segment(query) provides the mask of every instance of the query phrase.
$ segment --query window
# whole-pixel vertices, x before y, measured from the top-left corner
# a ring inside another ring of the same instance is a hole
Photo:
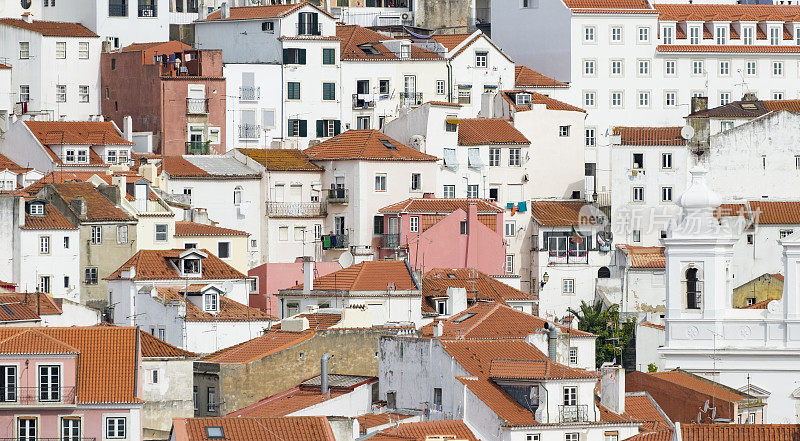
[[[19,441],[37,441],[37,421],[38,421],[36,417],[17,417],[17,430],[18,434],[17,439]]]
[[[300,82],[287,82],[287,99],[292,100],[297,100],[301,99],[300,90]]]
[[[223,427],[219,426],[206,426],[206,434],[208,439],[225,439]]]
[[[442,315],[443,315],[447,314],[447,310],[446,305],[447,305],[446,301],[436,301],[436,306],[437,314]]]
[[[533,9],[538,8],[538,1],[540,0],[520,0],[520,7],[523,8],[529,8]]]
[[[464,235],[468,234],[468,222],[466,221],[461,221],[460,224],[460,234]]]
[[[649,32],[650,28],[648,27],[640,27],[637,29],[638,41],[640,43],[645,43],[649,42]]]
[[[559,126],[559,137],[566,137],[570,136],[570,126]]]
[[[578,348],[576,347],[570,347],[569,350],[569,361],[570,365],[577,365],[578,361]]]
[[[182,264],[184,274],[191,274],[193,275],[201,273],[200,259],[196,258],[184,258]]]
[[[442,403],[442,388],[434,388],[433,393],[433,403],[436,409],[441,409]]]
[[[166,242],[168,239],[168,224],[155,224],[155,242]]]
[[[383,79],[379,81],[379,93],[383,95],[385,94],[389,94],[390,90],[390,84],[389,80]]]
[[[60,375],[61,367],[58,365],[38,365],[38,371],[39,375],[38,382],[39,391],[38,395],[39,401],[45,401],[49,402],[60,401],[61,390]]]
[[[218,311],[218,302],[219,300],[217,292],[209,292],[204,295],[204,311],[209,312],[214,312]]]
[[[662,153],[661,156],[661,168],[664,169],[671,169],[672,167],[672,153]]]
[[[753,26],[742,26],[742,43],[745,45],[754,45],[754,36],[755,30]]]
[[[117,227],[117,243],[120,244],[124,244],[128,242],[128,226],[126,225],[121,225]]]
[[[448,132],[457,132],[458,126],[458,124],[456,124],[457,119],[457,115],[447,115],[445,122],[445,131]]]
[[[784,72],[783,67],[783,62],[781,61],[773,61],[772,64],[772,75],[776,77],[782,77]]]
[[[19,59],[29,59],[30,55],[30,43],[28,42],[19,42]]]
[[[769,33],[770,45],[779,45],[781,40],[782,29],[778,27],[770,27],[769,29]]]
[[[30,100],[30,86],[28,85],[21,85],[19,86],[20,90],[19,97],[20,102],[29,102]]]
[[[610,39],[612,43],[617,44],[621,43],[623,38],[623,31],[622,27],[618,26],[612,26],[610,29]]]
[[[489,151],[489,166],[498,166],[500,165],[500,161],[501,149],[499,148],[490,148]]]
[[[585,146],[588,147],[595,147],[596,145],[596,129],[594,128],[586,128],[585,131]]]
[[[619,437],[618,432],[605,432],[604,435],[604,440],[602,441],[619,441]]]
[[[305,240],[305,227],[303,226],[295,226],[294,229],[294,241],[299,242],[304,242]]]
[[[584,29],[584,42],[590,43],[594,43],[596,40],[596,28],[593,26],[585,26]]]
[[[662,34],[663,44],[673,44],[674,34],[674,28],[670,26],[667,26],[662,28]]]
[[[455,185],[444,185],[443,188],[443,197],[446,198],[455,198]]]
[[[336,84],[334,83],[325,82],[323,85],[323,95],[322,99],[326,101],[334,101],[336,98],[336,89],[335,91]]]
[[[50,293],[51,291],[51,280],[50,276],[39,276],[38,279],[37,290],[40,292],[46,293]]]
[[[409,224],[410,232],[416,233],[419,232],[419,217],[417,216],[412,216],[408,219],[410,219]]]
[[[88,103],[89,101],[89,86],[87,85],[79,85],[79,102],[84,103]]]
[[[420,191],[421,189],[421,174],[419,173],[412,173],[411,176],[411,190],[414,191]]]
[[[641,107],[649,107],[650,105],[650,92],[648,91],[639,91],[638,94],[638,106]]]
[[[520,166],[521,164],[521,149],[519,148],[510,148],[509,151],[509,166]]]
[[[78,58],[81,59],[89,59],[89,43],[87,42],[79,42],[78,45]]]
[[[515,269],[514,264],[514,255],[512,254],[507,254],[506,257],[505,270],[506,274],[513,274]]]
[[[594,60],[584,60],[583,63],[583,75],[589,77],[595,76],[596,74],[596,61]]]
[[[584,106],[587,107],[595,107],[596,101],[596,93],[592,91],[588,91],[590,92],[584,92]]]
[[[562,279],[562,293],[567,294],[574,294],[574,288],[575,283],[574,279],[568,278],[564,278],[566,279]]]
[[[365,130],[370,129],[370,116],[358,116],[356,125],[357,129],[361,130]],[[332,133],[327,136],[334,136],[334,128],[330,127],[329,133]],[[334,120],[324,120],[330,124],[334,124]]]
[[[407,44],[402,44],[400,47],[400,58],[410,58],[411,52],[411,46]]]
[[[728,28],[725,26],[719,26],[715,28],[715,36],[716,44],[719,45],[725,45],[727,42],[728,32]]]
[[[270,21],[265,21],[261,23],[261,28],[263,32],[272,33],[274,33],[274,22]]]
[[[730,103],[731,97],[731,93],[729,92],[720,92],[720,105],[726,105]]]
[[[695,45],[700,44],[700,38],[701,30],[700,26],[691,26],[689,29],[689,39],[690,44]]]
[[[236,207],[240,205],[242,201],[242,197],[243,189],[241,186],[236,186],[233,192],[233,203]]]
[[[779,238],[782,239],[792,234],[793,233],[793,229],[784,229],[779,231]]]
[[[514,237],[516,233],[516,222],[514,221],[507,221],[505,222],[504,231],[505,237]]]
[[[439,95],[444,95],[445,93],[445,81],[443,80],[436,80],[436,94]]]
[[[98,285],[98,267],[86,267],[85,270],[85,274],[84,283],[88,285]]]
[[[63,246],[65,249],[69,249],[70,247],[70,238],[67,236],[66,235],[63,239]]]
[[[726,131],[732,129],[734,126],[734,122],[732,121],[721,121],[720,124],[720,130],[722,131]]]
[[[479,196],[479,186],[476,184],[470,184],[468,185],[467,186],[467,192],[466,194],[467,198],[478,198]]]
[[[692,74],[695,75],[703,75],[705,71],[704,70],[704,61],[702,60],[692,60]]]
[[[226,242],[218,242],[218,249],[217,256],[221,259],[227,259],[231,257],[231,242],[224,241]]]
[[[470,104],[471,102],[471,89],[467,87],[459,86],[458,91],[458,103],[461,104]]]
[[[538,434],[526,434],[526,441],[540,441],[540,434],[536,433]]]
[[[632,241],[635,242],[641,242],[641,231],[637,229],[632,231]]]
[[[100,226],[92,226],[91,229],[91,244],[101,244],[102,242],[102,227]]]
[[[373,234],[378,235],[383,234],[384,232],[384,217],[380,215],[376,215],[373,219]]]
[[[284,48],[283,51],[283,64],[291,64],[306,65],[306,49],[292,48]]]
[[[644,202],[644,187],[633,187],[632,192],[632,196],[633,202]]]
[[[279,227],[279,240],[282,241],[288,241],[288,234],[289,228],[286,226],[283,226]]]
[[[385,174],[376,174],[375,177],[375,182],[374,191],[379,192],[385,192],[387,189],[387,175]]]
[[[61,417],[61,441],[80,441],[81,431],[81,419],[76,417]]]
[[[275,111],[271,109],[262,109],[262,128],[271,128],[275,127]]]
[[[331,48],[323,48],[322,57],[322,64],[325,65],[335,65],[336,63],[335,49]]]
[[[782,92],[772,92],[772,99],[775,100],[783,100],[784,98],[784,93]]]
[[[484,51],[479,51],[475,52],[475,67],[480,68],[486,68],[488,63],[488,52]]]
[[[673,107],[677,106],[677,92],[673,91],[666,91],[665,94],[665,107]]]
[[[621,76],[623,73],[623,60],[617,60],[619,59],[615,60],[611,60],[610,65],[610,74],[613,76]]]
[[[719,75],[722,76],[729,76],[730,74],[730,61],[726,60],[722,60],[724,61],[719,61]]]
[[[307,137],[307,121],[298,119],[289,119],[287,123],[288,125],[288,136],[301,137]]]
[[[577,386],[565,386],[563,389],[563,406],[576,406],[578,403],[577,390]],[[571,279],[564,279],[567,280],[573,280]]]
[[[39,254],[46,255],[50,254],[50,236],[40,236],[39,239]]]
[[[762,169],[766,169],[767,161],[766,155],[762,155],[761,157]]]
[[[610,101],[611,107],[622,107],[623,105],[623,92],[621,91],[612,91],[610,95]]]
[[[795,168],[798,170],[800,170],[800,155],[795,155]]]
[[[58,102],[62,103],[67,101],[67,89],[66,85],[56,85],[56,102]]]
[[[322,233],[322,225],[320,224],[316,224],[312,227],[314,228],[313,232],[315,241],[319,241],[321,239]]]
[[[650,74],[650,60],[638,60],[637,65],[638,63],[638,75],[641,76],[649,76]]]
[[[56,59],[66,59],[66,42],[56,42]]]
[[[665,60],[665,75],[668,76],[675,76],[676,74],[676,69],[677,61],[675,60]]]
[[[664,202],[671,202],[673,199],[673,191],[672,187],[662,187],[661,194],[661,200]]]
[[[747,423],[750,424],[755,424],[755,420],[756,414],[752,412],[748,414]]]
[[[42,203],[34,203],[36,204],[31,204],[29,208],[29,214],[35,216],[43,216],[45,213],[44,204]]]
[[[106,438],[113,439],[122,439],[126,438],[126,417],[106,417]]]
[[[757,73],[757,62],[752,60],[748,60],[745,64],[746,68],[745,69],[745,74],[748,76],[755,76]]]
[[[158,383],[158,371],[157,369],[153,369],[152,371],[151,369],[151,383],[156,384]]]

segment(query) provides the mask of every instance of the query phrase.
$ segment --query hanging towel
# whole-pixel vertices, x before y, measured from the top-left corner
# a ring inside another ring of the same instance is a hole
[[[526,201],[520,201],[522,202],[518,202],[518,211],[521,213],[523,213],[527,211],[527,205]]]

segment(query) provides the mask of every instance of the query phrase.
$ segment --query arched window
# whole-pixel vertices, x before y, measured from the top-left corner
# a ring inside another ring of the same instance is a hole
[[[597,277],[600,278],[610,278],[611,276],[610,269],[604,266],[599,268]]]
[[[701,301],[702,284],[698,279],[698,268],[690,268],[685,272],[686,280],[686,287],[687,309],[700,309]]]
[[[242,193],[243,190],[241,186],[237,186],[234,190],[233,197],[233,201],[235,206],[241,205]]]

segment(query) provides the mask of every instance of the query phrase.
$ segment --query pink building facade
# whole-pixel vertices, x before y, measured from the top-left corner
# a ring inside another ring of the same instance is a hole
[[[249,270],[248,276],[258,278],[258,294],[250,294],[250,306],[258,308],[267,313],[276,316],[280,316],[279,300],[276,295],[280,289],[289,289],[303,282],[304,278],[302,257],[292,263],[265,263]],[[328,262],[313,262],[313,268],[314,278],[321,277],[341,269],[341,265],[335,261]]]
[[[506,243],[503,237],[503,210],[492,203],[481,199],[439,199],[427,198],[414,198],[380,209],[384,231],[378,252],[378,258],[407,258],[412,268],[426,272],[434,268],[474,268],[490,275],[505,274]]]

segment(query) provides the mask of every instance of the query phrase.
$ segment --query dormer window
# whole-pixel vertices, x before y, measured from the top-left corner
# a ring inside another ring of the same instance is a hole
[[[402,44],[400,48],[400,58],[410,58],[411,54],[411,45],[409,44]]]
[[[88,163],[88,151],[83,149],[79,150],[77,150],[77,163]]]
[[[215,291],[211,291],[204,294],[204,312],[218,312],[219,302],[219,294]]]
[[[516,104],[517,105],[530,105],[531,103],[531,95],[526,93],[518,93],[515,98]]]
[[[68,163],[74,163],[76,158],[75,150],[71,149],[67,149],[65,152],[65,162]]]
[[[200,259],[194,258],[185,258],[182,262],[184,275],[189,276],[199,276],[201,273],[201,266]]]
[[[29,214],[32,216],[44,216],[45,214],[45,208],[43,203],[32,203],[29,207]]]
[[[115,150],[108,150],[106,155],[107,159],[106,163],[113,164],[117,163],[117,151]]]
[[[298,14],[299,18],[298,23],[298,35],[321,35],[321,27],[319,23],[318,17],[318,13],[314,12],[303,12]]]

